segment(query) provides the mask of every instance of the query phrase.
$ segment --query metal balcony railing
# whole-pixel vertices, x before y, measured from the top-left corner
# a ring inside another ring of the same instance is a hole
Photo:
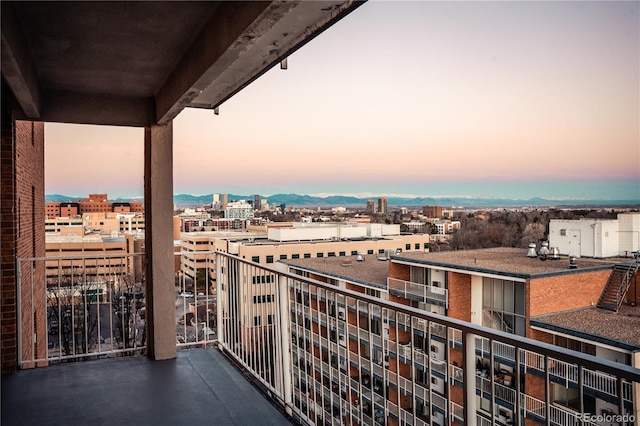
[[[483,359],[511,366],[509,382],[504,380],[505,373],[476,377],[476,385],[496,404],[511,404],[518,425],[528,419],[545,424],[571,424],[580,415],[553,404],[553,395],[544,391],[563,378],[573,386],[579,386],[580,399],[588,391],[590,396],[616,398],[618,413],[634,414],[632,385],[640,380],[640,370],[551,345],[423,311],[250,262],[232,255],[218,253],[216,262],[219,329],[219,346],[246,368],[269,391],[273,398],[300,419],[310,423],[322,420],[313,410],[316,402],[304,392],[297,392],[292,377],[293,364],[299,364],[298,375],[310,377],[305,382],[314,382],[316,372],[340,385],[330,393],[331,404],[353,408],[353,399],[360,401],[358,410],[350,410],[352,418],[360,423],[373,422],[383,424],[387,418],[417,425],[426,421],[410,410],[399,409],[397,395],[401,393],[417,398],[431,416],[467,424],[488,424],[485,416],[492,417],[476,404],[475,386],[464,386],[463,401],[447,390],[449,375],[462,378],[462,383],[468,383],[466,378],[476,376],[476,360]],[[376,343],[362,338],[374,336],[370,321],[375,315],[389,328]],[[441,361],[431,359],[420,351],[416,343],[422,348],[440,347],[446,351]],[[252,303],[255,292],[274,294],[274,302],[269,305]],[[320,356],[337,357],[337,365],[321,361]],[[547,386],[526,386],[529,380],[537,382],[548,379]],[[349,316],[338,319],[338,311],[349,308]],[[463,365],[454,366],[450,360],[460,358],[462,353]],[[303,317],[323,319],[311,323],[299,320]],[[294,358],[304,359],[307,367]],[[324,413],[325,419],[336,411]],[[372,361],[384,359],[382,365]],[[451,351],[460,351],[454,358]]]
[[[216,251],[181,251],[180,256],[181,269],[176,281],[176,293],[180,297],[176,297],[176,343],[179,348],[213,345],[217,340],[216,275]],[[252,301],[256,303],[271,303],[273,296],[269,293],[259,293],[252,294]]]
[[[19,322],[19,334],[27,337],[19,339],[19,362],[21,366],[37,365],[70,360],[92,359],[143,353],[146,349],[146,323],[144,254],[103,254],[98,255],[64,256],[17,259],[19,289],[27,282],[32,293],[17,302],[21,317],[31,319]],[[182,271],[176,280],[176,344],[180,347],[207,345],[216,342],[216,317],[215,252],[183,252],[181,256]],[[259,302],[270,300],[271,294],[255,294]]]
[[[392,278],[388,278],[387,283],[389,292],[395,295],[410,299],[420,298],[424,302],[435,303],[439,303],[447,307],[448,305],[448,293],[447,289],[440,287]]]
[[[99,255],[65,256],[17,259],[18,269],[18,288],[30,288],[29,294],[18,291],[17,307],[19,312],[18,332],[20,336],[18,352],[20,367],[39,365],[55,362],[84,359],[92,359],[143,352],[146,348],[145,333],[146,328],[143,256],[139,254],[110,254],[104,253]]]
[[[638,369],[387,301],[261,265],[224,253],[182,252],[182,264],[202,266],[194,269],[186,268],[176,281],[176,330],[178,346],[200,345],[218,341],[218,347],[247,369],[249,376],[295,417],[310,423],[323,419],[340,425],[348,417],[359,423],[385,423],[385,419],[401,415],[407,424],[422,424],[426,419],[398,406],[398,391],[420,400],[430,414],[466,424],[484,424],[487,414],[480,406],[472,410],[476,387],[495,403],[508,402],[521,423],[526,419],[557,425],[589,424],[576,412],[554,403],[552,394],[545,395],[544,388],[551,389],[550,382],[577,389],[581,400],[585,393],[618,407],[617,413],[632,414],[636,411],[633,388],[640,380]],[[98,358],[143,352],[146,348],[144,272],[142,255],[106,255],[18,259],[18,285],[29,279],[32,295],[21,292],[19,334],[34,339],[20,338],[20,364]],[[511,365],[514,377],[508,384],[489,373],[484,377],[475,374],[477,357]],[[466,384],[463,400],[455,399],[447,389],[450,377]],[[438,360],[419,349],[436,347],[445,351]],[[527,387],[527,381],[543,379],[548,385]],[[453,365],[451,359],[461,359],[461,354],[468,354],[462,365]],[[467,377],[476,376],[476,386],[470,386]],[[206,258],[199,263],[192,256]],[[324,409],[314,411],[319,402]],[[316,401],[319,396],[329,402]]]

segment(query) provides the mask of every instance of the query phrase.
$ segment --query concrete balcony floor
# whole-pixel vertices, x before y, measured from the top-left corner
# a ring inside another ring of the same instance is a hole
[[[275,407],[216,349],[195,349],[178,352],[176,360],[154,361],[142,356],[127,357],[54,365],[49,367],[25,370],[2,376],[1,397],[1,424],[6,426],[21,425],[234,425],[290,425],[290,421]]]

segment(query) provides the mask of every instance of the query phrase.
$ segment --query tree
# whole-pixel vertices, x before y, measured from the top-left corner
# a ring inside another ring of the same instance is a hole
[[[113,312],[113,337],[115,341],[112,343],[113,349],[128,349],[145,344],[145,319],[144,290],[144,273],[138,274],[121,274],[111,285],[111,290],[110,294]],[[132,352],[122,352],[126,355],[132,354]]]
[[[93,345],[97,344],[99,340],[98,325],[99,303],[104,293],[104,283],[97,281],[96,267],[83,267],[71,265],[63,268],[58,275],[51,275],[46,277],[47,289],[47,314],[50,333],[58,337],[57,341],[52,339],[53,346],[60,344],[62,355],[67,356],[89,353]]]

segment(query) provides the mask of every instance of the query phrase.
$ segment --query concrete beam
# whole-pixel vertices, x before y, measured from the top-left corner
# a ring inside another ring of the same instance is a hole
[[[176,358],[176,341],[173,236],[173,192],[172,121],[166,125],[153,125],[145,128],[145,164],[144,189],[145,211],[146,305],[147,337],[147,348],[149,356],[157,360]]]
[[[164,124],[172,120],[194,99],[211,84],[218,74],[221,66],[224,70],[241,54],[248,49],[252,42],[249,38],[243,37],[247,29],[267,9],[276,7],[288,9],[295,6],[296,2],[287,2],[274,6],[272,2],[260,1],[244,2],[222,2],[200,34],[185,54],[180,62],[156,96],[156,115],[158,124]]]
[[[40,119],[40,97],[39,82],[36,70],[30,55],[27,41],[10,4],[3,4],[1,16],[1,69],[2,75],[13,93],[26,119]]]
[[[188,106],[199,108],[215,109],[266,72],[361,5],[364,2],[349,0],[334,0],[330,1],[291,1],[273,4],[246,30],[239,42],[230,47],[224,56],[210,71],[215,73],[215,81],[200,93]]]
[[[42,96],[42,103],[40,115],[40,121],[82,124],[109,125],[140,127],[144,127],[154,123],[153,104],[153,98],[142,98],[100,95],[62,91],[43,91]],[[26,119],[29,118],[16,112],[15,119]]]

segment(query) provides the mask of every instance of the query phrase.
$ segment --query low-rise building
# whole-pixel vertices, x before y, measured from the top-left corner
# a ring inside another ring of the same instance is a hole
[[[616,219],[603,219],[583,218],[576,220],[552,219],[549,223],[549,245],[553,248],[557,248],[560,254],[578,257],[586,257],[605,258],[619,256],[631,257],[640,252],[640,213],[619,213]]]

